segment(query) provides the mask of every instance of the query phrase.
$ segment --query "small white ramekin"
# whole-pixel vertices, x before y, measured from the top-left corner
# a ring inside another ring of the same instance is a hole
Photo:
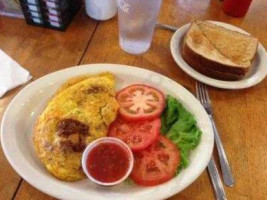
[[[134,160],[133,154],[131,150],[127,144],[120,140],[116,138],[110,137],[104,137],[96,140],[89,144],[84,151],[82,157],[82,167],[84,172],[89,179],[95,183],[104,186],[112,186],[120,183],[126,179],[130,174],[133,168]],[[129,155],[129,167],[126,173],[121,179],[114,182],[108,182],[110,183],[102,182],[97,180],[93,177],[91,175],[88,171],[87,168],[86,163],[89,152],[95,147],[100,144],[102,144],[103,143],[114,143],[119,145],[125,149]]]

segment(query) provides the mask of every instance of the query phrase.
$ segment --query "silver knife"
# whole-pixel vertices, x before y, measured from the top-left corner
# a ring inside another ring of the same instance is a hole
[[[215,164],[213,156],[212,157],[208,165],[208,169],[210,177],[214,190],[216,198],[216,200],[227,200],[225,192],[221,181],[220,178],[217,168]]]

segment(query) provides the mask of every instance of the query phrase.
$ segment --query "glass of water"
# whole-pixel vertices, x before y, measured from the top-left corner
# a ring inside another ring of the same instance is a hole
[[[129,53],[136,54],[140,54],[146,52],[150,47],[154,32],[155,26],[160,9],[162,0],[117,0],[118,6],[119,30],[119,40],[121,48],[125,51]]]

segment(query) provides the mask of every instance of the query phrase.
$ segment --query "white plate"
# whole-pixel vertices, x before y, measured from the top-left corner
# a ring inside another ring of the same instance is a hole
[[[186,24],[177,30],[172,37],[170,45],[171,52],[174,59],[178,66],[186,73],[190,76],[201,82],[214,87],[226,89],[241,89],[251,87],[259,83],[266,77],[267,73],[267,55],[266,51],[261,43],[259,43],[255,59],[253,63],[252,67],[250,71],[242,80],[234,81],[224,81],[211,78],[200,73],[195,70],[185,62],[181,55],[181,47],[183,40],[185,34],[189,28],[190,24]],[[232,25],[220,22],[212,21],[208,21],[227,28],[233,30],[238,31],[242,33],[250,34],[239,28]]]
[[[19,175],[33,186],[45,193],[60,199],[69,200],[117,200],[154,200],[167,198],[179,192],[196,180],[203,171],[207,165],[212,153],[214,140],[211,124],[205,111],[197,99],[189,92],[177,83],[157,73],[139,68],[110,64],[93,64],[91,65],[79,66],[62,70],[45,76],[31,83],[18,94],[9,105],[4,115],[1,130],[1,139],[4,152],[9,162]],[[180,100],[186,108],[190,110],[195,116],[199,126],[203,132],[202,138],[200,143],[190,156],[190,165],[177,176],[168,182],[154,187],[142,187],[125,183],[112,187],[102,187],[94,184],[88,179],[76,182],[65,182],[58,180],[48,173],[36,156],[33,149],[32,138],[33,127],[37,117],[45,107],[47,102],[52,96],[59,86],[68,79],[72,77],[84,74],[100,73],[98,72],[109,71],[116,75],[118,90],[130,84],[137,83],[145,83],[157,87],[166,94],[171,94]]]

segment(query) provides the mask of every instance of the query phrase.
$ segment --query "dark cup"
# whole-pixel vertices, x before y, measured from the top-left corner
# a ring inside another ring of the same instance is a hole
[[[253,0],[224,0],[222,7],[223,11],[227,14],[234,17],[244,17],[247,12],[252,1]]]

